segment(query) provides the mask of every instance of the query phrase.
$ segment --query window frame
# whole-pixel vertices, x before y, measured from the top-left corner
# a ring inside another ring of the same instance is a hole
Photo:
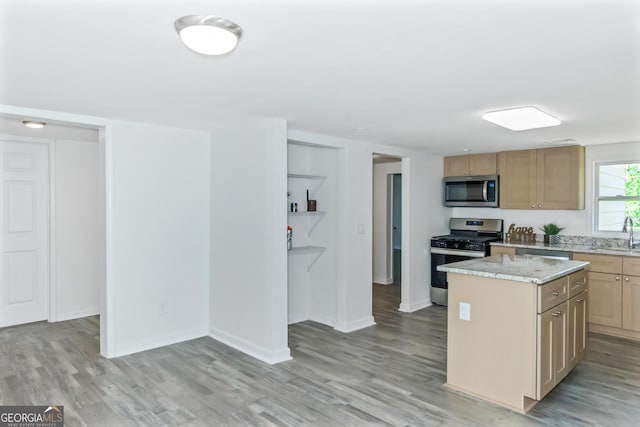
[[[610,161],[594,162],[595,165],[594,172],[595,183],[594,188],[594,200],[593,213],[594,217],[593,228],[595,233],[620,233],[622,228],[622,224],[620,224],[620,231],[610,230],[600,230],[599,227],[600,206],[599,201],[640,201],[640,196],[610,196],[600,197],[600,166],[619,165],[640,164],[640,160],[620,160],[618,161]],[[633,231],[640,231],[640,224],[634,224]]]

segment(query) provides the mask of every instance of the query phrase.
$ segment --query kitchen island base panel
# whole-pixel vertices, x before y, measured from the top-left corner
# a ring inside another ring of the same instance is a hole
[[[452,388],[521,412],[526,412],[532,407],[531,396],[536,396],[536,335],[537,285],[476,276],[465,275],[449,272],[448,344],[447,361],[447,385]],[[470,320],[460,320],[460,303],[470,304]]]
[[[445,383],[444,385],[446,388],[455,392],[470,396],[480,400],[489,402],[503,407],[519,413],[524,414],[530,411],[540,401],[523,396],[521,404],[519,404],[516,406],[511,406],[503,402],[494,400],[470,391]]]

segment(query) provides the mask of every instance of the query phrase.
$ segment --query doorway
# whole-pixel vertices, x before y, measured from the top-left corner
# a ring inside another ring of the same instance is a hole
[[[373,223],[372,232],[373,242],[372,246],[373,290],[373,310],[374,318],[381,319],[398,311],[401,302],[402,262],[402,164],[401,158],[379,155],[373,155],[373,196],[372,201]]]

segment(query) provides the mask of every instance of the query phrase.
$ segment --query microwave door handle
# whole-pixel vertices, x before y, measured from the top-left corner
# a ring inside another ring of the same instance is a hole
[[[488,200],[488,185],[489,181],[488,180],[484,180],[483,187],[483,201],[487,202]]]

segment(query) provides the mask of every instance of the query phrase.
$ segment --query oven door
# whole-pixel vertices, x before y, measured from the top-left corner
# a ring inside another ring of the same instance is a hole
[[[433,303],[440,305],[447,305],[447,290],[448,288],[447,273],[443,272],[437,270],[437,266],[487,256],[484,252],[467,251],[436,248],[431,248],[431,298]]]

